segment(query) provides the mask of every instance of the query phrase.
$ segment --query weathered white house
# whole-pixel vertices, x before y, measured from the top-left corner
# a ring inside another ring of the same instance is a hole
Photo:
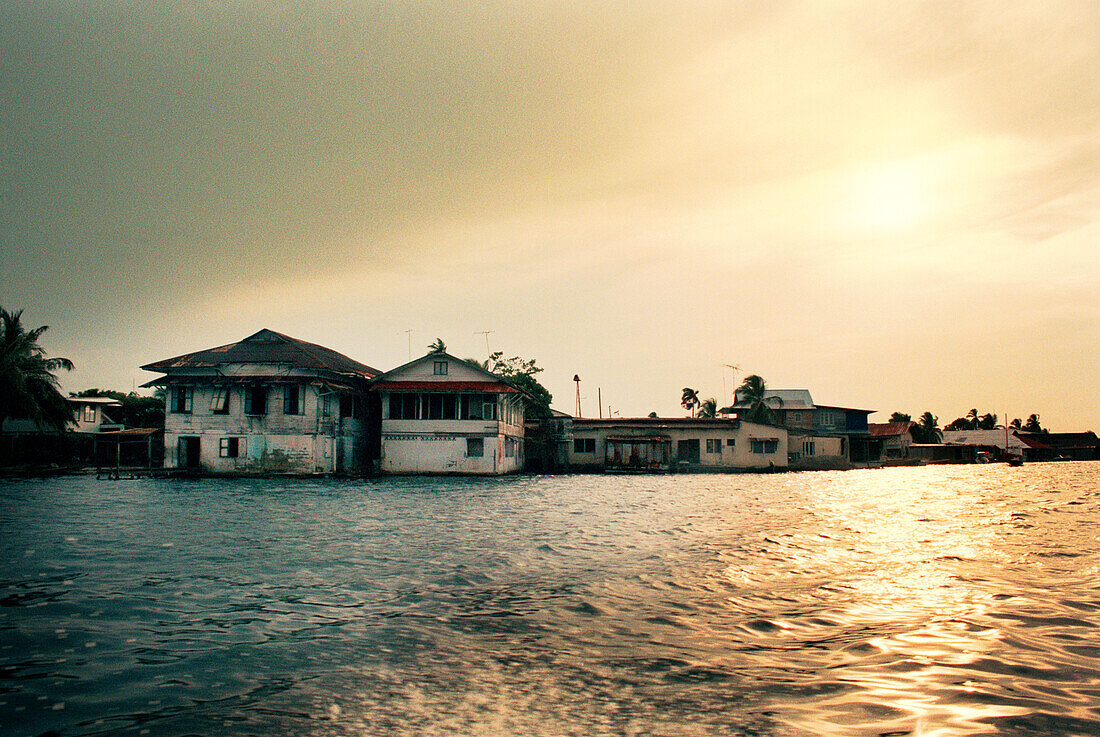
[[[381,398],[381,446],[379,468],[383,474],[468,474],[497,475],[520,471],[524,464],[524,406],[521,392],[501,377],[443,352],[434,352],[380,375],[372,382],[371,391]]]
[[[92,434],[104,431],[117,431],[123,426],[115,422],[105,410],[120,407],[119,402],[108,397],[70,397],[66,399],[72,411],[72,424],[67,428],[69,432],[81,434]],[[3,421],[2,432],[13,434],[37,434],[44,433],[57,434],[57,429],[43,426],[33,420],[24,418],[8,418]]]
[[[368,382],[381,372],[327,348],[265,329],[237,342],[147,364],[142,369],[165,374],[144,386],[162,386],[166,389],[165,468],[192,468],[215,473],[363,473],[371,469],[376,442],[368,416]]]
[[[785,428],[726,418],[614,418],[610,419],[572,418],[572,441],[567,447],[567,464],[570,469],[581,471],[738,471],[785,469],[788,465],[788,432]]]

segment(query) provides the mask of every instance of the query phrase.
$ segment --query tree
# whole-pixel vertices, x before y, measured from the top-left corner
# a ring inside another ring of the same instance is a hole
[[[697,414],[697,417],[702,418],[712,418],[716,417],[717,407],[717,401],[714,397],[703,400],[700,404]]]
[[[1021,430],[1023,424],[1020,418],[1014,418],[1009,424],[1010,427],[1016,430]]]
[[[966,417],[957,418],[947,425],[944,429],[949,431],[970,430],[974,429],[972,424]]]
[[[996,428],[998,418],[996,414],[987,413],[980,416],[977,422],[977,429],[987,430],[991,430]]]
[[[889,422],[893,423],[900,422],[911,422],[911,415],[902,412],[894,411],[890,417]]]
[[[969,424],[969,429],[977,429],[978,423],[978,414],[976,408],[971,408],[967,414],[966,419]]]
[[[658,416],[657,412],[653,411],[649,413],[648,417],[654,419],[658,418]]]
[[[1042,433],[1047,432],[1041,426],[1039,419],[1039,414],[1034,413],[1030,414],[1023,426],[1023,431],[1031,433]]]
[[[695,415],[695,409],[700,403],[700,401],[697,390],[686,387],[685,386],[682,391],[682,396],[681,405],[690,411],[693,418]]]
[[[427,346],[428,350],[432,353],[442,353],[446,352],[446,345],[442,339],[437,337],[434,342]]]
[[[40,424],[62,430],[73,420],[71,407],[59,390],[59,385],[55,372],[59,370],[72,370],[74,365],[68,358],[48,358],[37,340],[49,327],[43,326],[27,331],[21,323],[22,310],[10,312],[0,307],[0,426],[8,417],[27,417]]]
[[[505,379],[524,392],[525,414],[533,418],[545,418],[551,416],[550,407],[552,395],[534,376],[544,370],[537,366],[534,359],[526,360],[516,356],[504,360],[502,352],[498,351],[490,354],[487,364],[491,372]]]
[[[777,396],[769,396],[765,380],[759,376],[754,374],[745,377],[741,385],[735,392],[736,406],[749,408],[746,417],[749,421],[768,424],[778,424],[778,416],[769,404],[770,400],[782,405],[782,400]]]
[[[942,439],[942,434],[938,426],[938,418],[928,411],[925,411],[918,419],[917,423],[913,428],[913,433],[916,440],[920,443],[939,443]]]

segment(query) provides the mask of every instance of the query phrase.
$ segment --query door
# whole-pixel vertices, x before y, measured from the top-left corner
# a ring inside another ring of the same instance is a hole
[[[200,468],[200,438],[195,436],[187,436],[178,438],[177,453],[177,464],[179,468],[190,469],[196,469]]]
[[[697,438],[690,440],[679,440],[677,443],[677,460],[682,463],[685,462],[698,464],[700,461],[700,442]]]

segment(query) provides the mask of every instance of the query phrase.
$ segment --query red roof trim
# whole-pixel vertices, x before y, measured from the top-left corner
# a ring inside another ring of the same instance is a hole
[[[455,381],[383,381],[373,385],[371,390],[398,391],[422,391],[519,393],[517,389],[501,382]]]

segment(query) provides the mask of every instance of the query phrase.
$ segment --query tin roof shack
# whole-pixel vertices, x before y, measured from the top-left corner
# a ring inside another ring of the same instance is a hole
[[[910,449],[910,458],[919,459],[923,464],[952,464],[977,463],[982,446],[971,444],[911,444]]]
[[[905,422],[869,423],[868,430],[871,438],[881,440],[883,444],[881,460],[888,465],[894,465],[906,463],[910,460],[910,449],[915,441],[911,429],[917,424],[911,421]]]
[[[521,391],[502,377],[444,352],[433,352],[378,376],[371,385],[372,394],[378,397],[381,416],[379,471],[388,474],[436,474],[499,475],[521,471],[524,465],[524,405]]]
[[[371,422],[367,390],[369,381],[381,372],[327,348],[265,329],[238,342],[147,364],[142,369],[165,374],[144,386],[163,386],[167,390],[164,467],[227,474],[357,474],[371,471],[375,455],[377,417]]]
[[[610,419],[572,418],[572,443],[566,446],[569,470],[583,472],[661,472],[670,471],[693,472],[720,472],[786,469],[788,465],[788,433],[784,428],[725,418],[614,418]]]
[[[1072,433],[1012,433],[1025,447],[1025,456],[1028,461],[1081,460],[1100,460],[1100,438],[1092,431]]]
[[[972,445],[978,448],[977,462],[984,462],[988,460],[1003,460],[1007,457],[1025,458],[1025,453],[1028,446],[1013,430],[1006,431],[1004,427],[985,430],[941,430],[941,439],[943,444],[950,445]]]

